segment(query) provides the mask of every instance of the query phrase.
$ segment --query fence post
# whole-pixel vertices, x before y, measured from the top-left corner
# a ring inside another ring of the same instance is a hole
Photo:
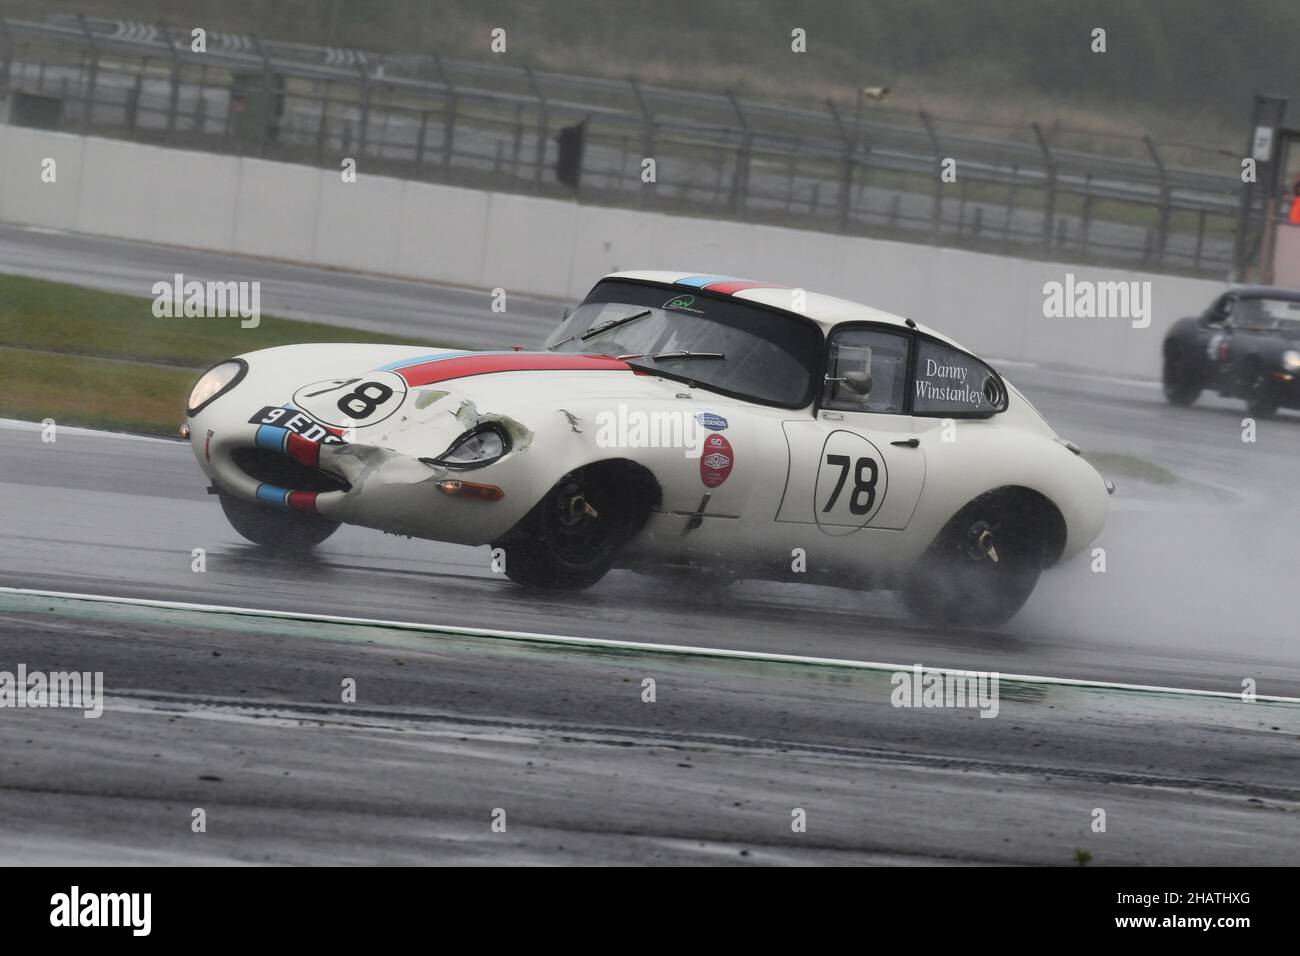
[[[549,133],[549,105],[546,96],[531,67],[525,65],[524,69],[529,82],[538,101],[538,117],[539,127],[537,133],[534,167],[534,181],[539,187],[542,182],[545,164],[545,156]]]
[[[1165,166],[1152,139],[1149,135],[1144,135],[1143,139],[1158,173],[1160,181],[1160,206],[1156,250],[1157,264],[1162,266],[1164,262],[1167,244],[1170,215],[1170,205],[1171,193]]]
[[[414,164],[418,172],[420,166],[422,166],[426,140],[429,110],[420,110],[420,122],[417,139]]]
[[[327,80],[323,82],[323,89],[320,101],[320,118],[317,131],[316,153],[318,164],[324,165],[325,146],[328,136],[328,125],[329,109],[331,97],[332,83]]]
[[[99,63],[99,49],[83,14],[77,12],[76,16],[90,49],[91,61],[86,93],[84,121],[88,129],[92,124],[94,108],[96,98]]]
[[[1087,257],[1089,250],[1089,240],[1093,200],[1092,189],[1092,174],[1089,170],[1085,175],[1085,190],[1082,216],[1081,239],[1081,247],[1083,256]]]
[[[453,146],[458,104],[458,95],[444,68],[440,56],[433,52],[432,57],[440,79],[447,93],[446,115],[444,121],[442,156],[442,166],[449,170],[453,156]]]
[[[796,140],[786,158],[786,174],[787,180],[785,202],[785,211],[787,215],[791,214],[794,195],[797,157],[799,150],[800,141]]]
[[[728,206],[734,212],[743,212],[748,188],[750,158],[752,147],[752,131],[738,100],[732,91],[728,90],[726,94],[741,125],[741,142],[736,157],[736,166],[733,174]]]
[[[170,77],[170,86],[167,125],[168,141],[174,143],[176,138],[177,122],[177,115],[179,106],[180,69],[179,54],[175,44],[165,24],[159,23],[156,27],[167,45],[171,60]]]
[[[0,69],[0,88],[11,88],[10,74],[13,55],[13,37],[9,30],[6,18],[0,14],[0,35],[3,39],[3,50],[2,69]]]
[[[644,208],[647,192],[644,186],[649,185],[649,193],[653,196],[657,196],[658,159],[655,155],[657,132],[657,120],[638,82],[634,76],[629,75],[628,80],[638,104],[644,125],[644,154],[642,158],[651,158],[655,160],[656,176],[654,182],[648,184],[642,183],[642,188],[639,193],[639,206]],[[636,165],[639,170],[642,164],[638,162]]]
[[[843,146],[843,154],[838,203],[839,215],[838,227],[840,232],[847,232],[850,218],[851,193],[853,174],[853,153],[855,146],[851,133],[846,127],[833,100],[827,98],[826,103],[841,139]]]
[[[1193,267],[1196,272],[1200,270],[1207,211],[1203,208],[1199,213]]]
[[[1044,212],[1043,239],[1047,249],[1052,249],[1057,186],[1057,169],[1055,161],[1047,142],[1038,123],[1034,121],[1031,126],[1044,158],[1047,188],[1046,202]]]
[[[358,159],[366,154],[368,138],[372,88],[364,52],[354,49],[361,86],[360,121],[360,129],[357,153]]]
[[[254,34],[250,34],[250,39],[262,63],[262,84],[261,111],[262,119],[259,125],[259,156],[265,157],[270,133],[272,102],[272,73],[271,62],[262,45],[260,38]]]
[[[143,76],[139,74],[135,74],[133,87],[128,92],[126,115],[127,127],[131,137],[135,137],[137,131],[138,115],[138,108]]]
[[[934,167],[932,174],[934,178],[932,211],[930,237],[931,244],[937,244],[938,240],[942,216],[942,179],[940,175],[940,165],[943,159],[942,148],[931,118],[927,111],[921,110],[919,114],[921,120],[930,139],[934,155]]]
[[[1004,242],[1009,241],[1011,237],[1011,224],[1015,209],[1015,200],[1019,184],[1019,168],[1017,163],[1012,163],[1011,178],[1008,190],[1006,213],[1003,224],[1002,237]]]

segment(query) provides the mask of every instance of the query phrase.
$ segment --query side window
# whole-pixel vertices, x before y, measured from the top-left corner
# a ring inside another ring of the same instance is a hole
[[[1211,323],[1222,325],[1233,325],[1233,315],[1237,303],[1236,296],[1226,295],[1215,306],[1211,316]]]
[[[900,413],[903,406],[907,373],[910,336],[870,329],[849,328],[832,334],[830,341],[826,376],[821,404],[823,408],[849,411],[883,413]]]
[[[929,340],[919,339],[913,398],[913,414],[921,416],[970,417],[990,415],[1006,409],[1006,395],[999,377],[985,364],[967,353]]]

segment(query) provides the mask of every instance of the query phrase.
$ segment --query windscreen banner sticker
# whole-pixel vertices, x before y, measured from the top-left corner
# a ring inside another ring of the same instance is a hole
[[[734,454],[730,443],[723,435],[711,434],[706,438],[700,461],[701,480],[706,487],[715,488],[725,482],[732,470],[734,463]]]
[[[341,430],[327,427],[313,420],[297,408],[287,407],[267,406],[255,413],[249,420],[250,424],[278,426],[311,441],[324,444],[345,443],[341,435]]]
[[[695,416],[698,423],[705,428],[714,431],[724,431],[728,426],[728,422],[726,418],[711,412],[703,412]]]
[[[680,295],[672,298],[664,303],[662,308],[682,311],[686,311],[698,314],[704,314],[703,311],[694,307],[696,297],[692,295]]]

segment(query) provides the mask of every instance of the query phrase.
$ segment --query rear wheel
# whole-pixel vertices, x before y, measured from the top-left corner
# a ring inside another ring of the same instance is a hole
[[[1165,397],[1170,404],[1186,407],[1192,405],[1199,396],[1202,386],[1188,366],[1181,349],[1174,347],[1167,352],[1164,360],[1162,380]]]
[[[1036,585],[1044,563],[1045,545],[1041,523],[1031,509],[1011,497],[992,494],[983,496],[963,509],[947,524],[909,575],[902,592],[905,604],[915,616],[934,623],[974,626],[995,626],[1005,623],[1021,609]]]
[[[293,512],[276,511],[270,507],[247,502],[221,493],[219,497],[223,511],[234,530],[251,542],[267,549],[283,553],[305,553],[325,540],[337,530],[339,523],[324,518]]]
[[[505,552],[505,573],[515,583],[532,588],[580,590],[595,584],[608,572],[619,549],[636,532],[648,508],[638,483],[625,468],[595,465],[565,475],[504,538],[494,544]]]

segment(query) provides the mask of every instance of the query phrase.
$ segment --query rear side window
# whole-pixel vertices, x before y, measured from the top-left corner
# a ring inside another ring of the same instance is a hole
[[[965,417],[985,417],[1006,409],[1007,396],[999,376],[987,365],[967,353],[927,339],[919,339],[913,386],[913,414],[920,416]]]

